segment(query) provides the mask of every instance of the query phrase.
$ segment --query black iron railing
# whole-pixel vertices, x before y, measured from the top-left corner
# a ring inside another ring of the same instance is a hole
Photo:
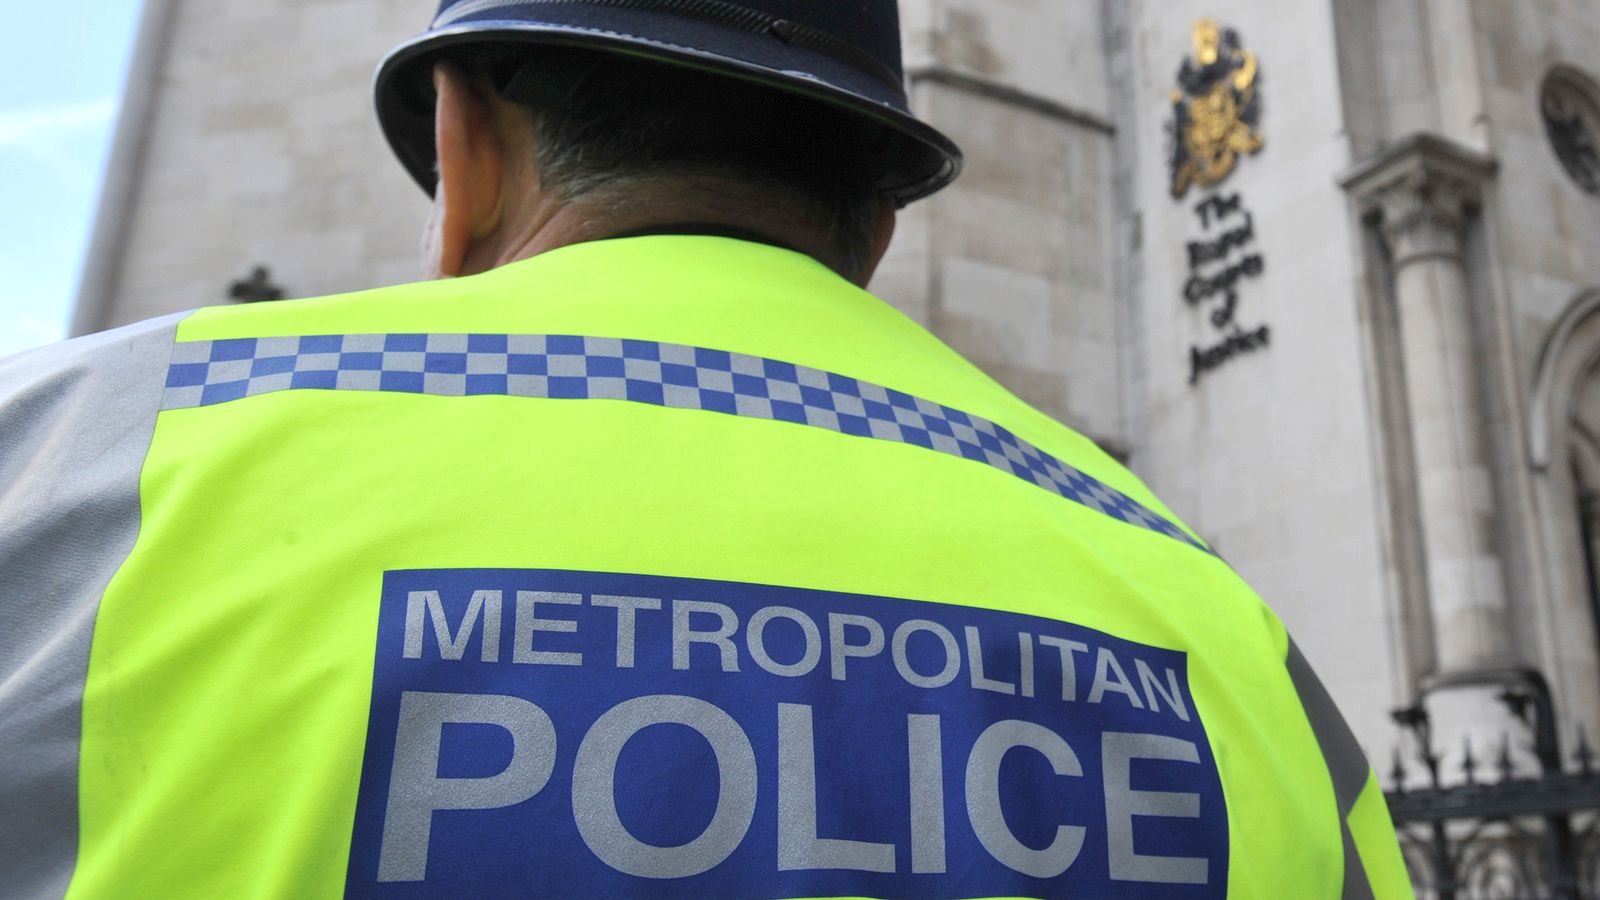
[[[1393,713],[1396,722],[1411,731],[1426,778],[1425,788],[1406,788],[1413,779],[1402,754],[1396,749],[1387,796],[1416,895],[1423,900],[1600,900],[1600,777],[1586,737],[1580,729],[1571,771],[1563,765],[1550,692],[1543,676],[1533,669],[1512,668],[1434,679],[1425,686],[1424,694],[1466,687],[1499,687],[1499,698],[1531,733],[1532,745],[1517,744],[1506,734],[1492,760],[1481,759],[1467,739],[1456,780],[1443,771],[1441,757],[1433,748],[1431,721],[1422,701]],[[1526,751],[1538,762],[1538,776],[1520,775],[1514,758]]]

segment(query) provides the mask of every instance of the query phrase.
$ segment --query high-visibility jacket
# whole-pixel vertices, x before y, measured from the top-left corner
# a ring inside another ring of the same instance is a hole
[[[1272,613],[1210,549],[1094,444],[1031,409],[906,318],[803,255],[718,236],[648,236],[575,245],[479,276],[322,299],[199,310],[0,362],[0,888],[5,897],[641,896],[662,897],[1398,897],[1409,891],[1382,793],[1345,724]]]

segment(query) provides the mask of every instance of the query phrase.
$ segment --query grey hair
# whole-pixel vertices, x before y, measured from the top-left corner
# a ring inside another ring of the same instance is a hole
[[[882,135],[854,115],[820,102],[729,77],[638,59],[585,50],[542,50],[535,59],[521,58],[516,72],[503,84],[502,95],[532,109],[537,162],[542,184],[562,200],[613,209],[672,186],[716,185],[733,189],[706,192],[713,201],[756,208],[764,215],[799,222],[826,236],[836,258],[828,262],[847,278],[858,280],[870,264],[879,194],[876,188]]]

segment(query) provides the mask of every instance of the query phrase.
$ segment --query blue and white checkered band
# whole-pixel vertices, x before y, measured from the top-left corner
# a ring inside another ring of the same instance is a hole
[[[1119,491],[1045,453],[995,423],[940,404],[846,376],[769,359],[691,346],[609,338],[531,335],[381,334],[259,338],[177,343],[167,381],[163,409],[172,410],[210,406],[290,389],[405,393],[455,397],[496,396],[577,400],[616,400],[808,425],[848,435],[914,445],[990,466],[1122,522],[1162,534],[1209,553],[1209,549],[1175,525]]]

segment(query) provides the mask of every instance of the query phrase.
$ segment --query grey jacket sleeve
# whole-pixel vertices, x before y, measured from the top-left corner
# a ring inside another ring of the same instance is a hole
[[[152,436],[180,314],[0,359],[0,811],[0,892],[9,897],[62,897],[71,881],[78,850],[78,767],[82,695],[95,619],[106,586],[131,551],[140,527],[139,477]]]

